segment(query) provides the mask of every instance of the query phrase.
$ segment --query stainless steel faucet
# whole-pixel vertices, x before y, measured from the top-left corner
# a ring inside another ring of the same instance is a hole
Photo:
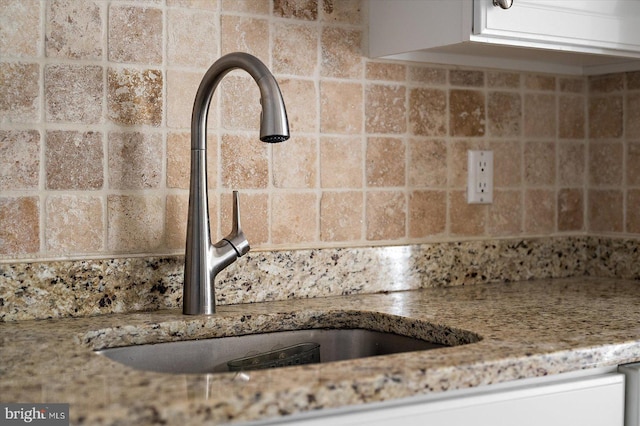
[[[262,108],[260,131],[260,141],[272,143],[286,141],[289,137],[289,127],[283,99],[277,82],[265,65],[255,57],[245,53],[236,52],[225,55],[215,62],[204,75],[196,94],[192,115],[191,132],[191,160],[190,191],[188,215],[183,295],[183,314],[215,314],[215,299],[214,282],[217,274],[251,249],[241,228],[238,193],[233,191],[233,209],[232,230],[230,234],[215,244],[211,244],[208,208],[206,156],[207,116],[211,100],[217,86],[227,73],[238,68],[247,71],[259,86]]]

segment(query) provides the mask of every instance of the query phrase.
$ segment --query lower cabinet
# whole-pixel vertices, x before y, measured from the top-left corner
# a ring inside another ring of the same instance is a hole
[[[565,426],[569,425],[592,426],[624,426],[625,376],[614,372],[599,373],[592,375],[581,373],[576,377],[562,375],[519,381],[504,385],[494,385],[468,390],[447,392],[440,395],[409,398],[398,402],[368,404],[364,406],[322,411],[314,414],[297,415],[275,421],[258,423],[265,425],[342,426],[385,426],[389,425],[416,426],[469,426]]]

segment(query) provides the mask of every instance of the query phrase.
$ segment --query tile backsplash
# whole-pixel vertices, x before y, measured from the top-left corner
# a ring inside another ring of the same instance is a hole
[[[638,237],[640,225],[640,71],[587,78],[377,60],[366,58],[366,0],[85,0],[0,0],[0,261],[179,254],[184,250],[189,171],[189,133],[192,102],[202,75],[219,56],[234,51],[247,51],[264,61],[279,81],[290,119],[292,140],[270,146],[256,141],[260,111],[258,88],[245,73],[233,72],[223,80],[213,100],[209,118],[208,157],[211,223],[217,239],[230,229],[231,189],[240,190],[244,229],[255,250],[413,244],[474,239],[590,234]],[[494,204],[468,205],[465,198],[467,149],[493,149],[495,158]]]

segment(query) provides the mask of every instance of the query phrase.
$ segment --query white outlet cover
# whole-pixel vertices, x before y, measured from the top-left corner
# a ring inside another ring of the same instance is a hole
[[[493,200],[493,151],[481,150],[468,150],[468,173],[467,200],[469,204],[490,204]]]

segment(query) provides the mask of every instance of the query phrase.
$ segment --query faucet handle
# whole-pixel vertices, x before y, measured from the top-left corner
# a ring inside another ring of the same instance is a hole
[[[242,256],[250,251],[250,245],[241,228],[240,217],[240,208],[238,191],[233,190],[233,201],[232,224],[232,229],[229,235],[228,235],[223,239],[230,243],[234,248],[239,256]]]

